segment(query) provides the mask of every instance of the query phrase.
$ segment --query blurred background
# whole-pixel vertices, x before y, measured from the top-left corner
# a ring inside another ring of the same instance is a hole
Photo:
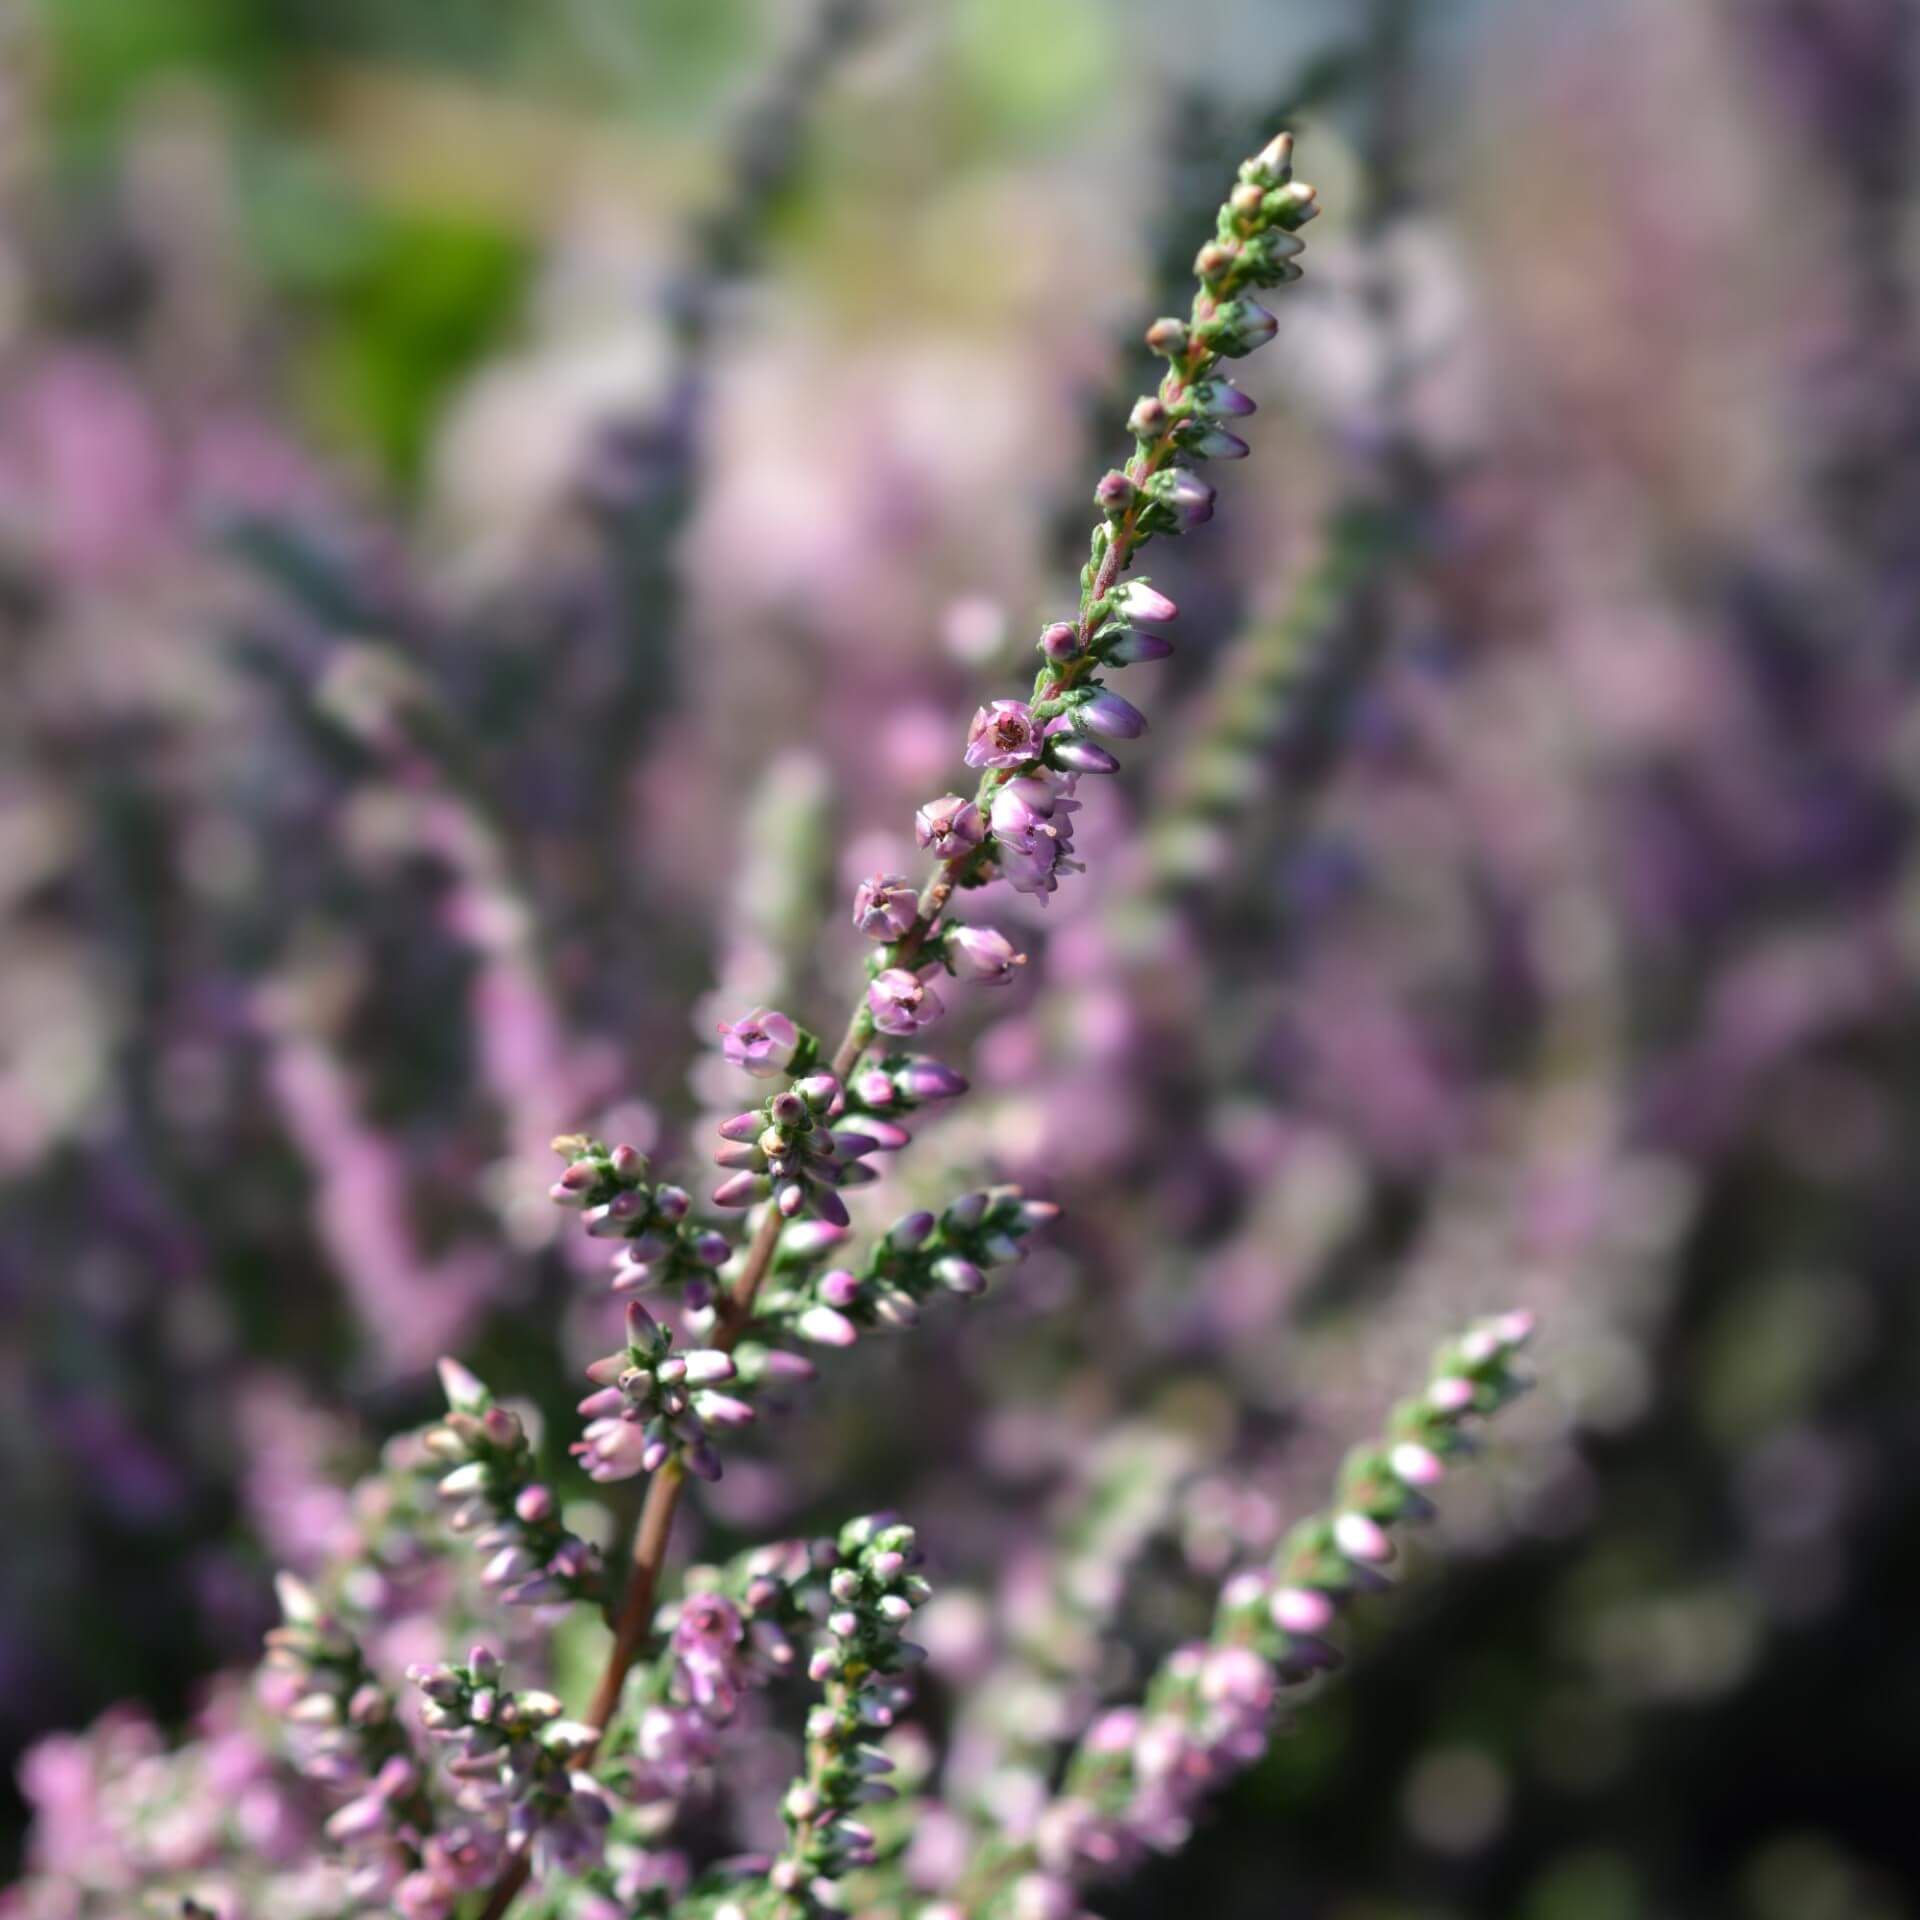
[[[607,1344],[598,1268],[546,1203],[550,1135],[581,1124],[698,1167],[715,1021],[761,999],[830,1026],[856,961],[845,901],[862,873],[913,870],[912,807],[955,783],[962,720],[1067,602],[1102,468],[1233,165],[1284,122],[1325,205],[1274,349],[1245,365],[1262,417],[1212,526],[1153,567],[1185,612],[1180,656],[1128,676],[1156,730],[1085,816],[1092,879],[1005,911],[1034,962],[937,1036],[981,1090],[902,1169],[916,1195],[990,1169],[1058,1196],[1064,1227],[990,1302],[854,1354],[783,1430],[747,1444],[685,1546],[705,1552],[893,1503],[922,1523],[950,1600],[932,1644],[941,1709],[989,1746],[995,1635],[1002,1678],[1163,1645],[1220,1570],[1302,1513],[1441,1332],[1489,1306],[1540,1310],[1542,1390],[1447,1508],[1446,1556],[1186,1853],[1100,1910],[1367,1920],[1891,1920],[1920,1911],[1911,1786],[1920,1767],[1919,1189],[1920,345],[1912,320],[1919,20],[1907,0],[1047,0],[42,0],[0,19],[0,1871],[27,1861],[32,1742],[131,1698],[165,1731],[258,1649],[275,1565],[313,1566],[380,1439],[432,1412],[431,1359],[455,1348],[567,1438],[579,1361]]]

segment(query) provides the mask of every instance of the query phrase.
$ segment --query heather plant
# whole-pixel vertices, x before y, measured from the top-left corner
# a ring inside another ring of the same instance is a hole
[[[1912,29],[1894,0],[1704,9],[1499,10],[1499,30],[1377,0],[1311,36],[1289,8],[1263,113],[1178,21],[1111,137],[1054,115],[1029,171],[964,58],[922,91],[909,32],[864,68],[793,194],[796,131],[861,9],[824,9],[663,282],[656,398],[573,413],[588,353],[489,427],[523,355],[481,363],[403,542],[233,402],[258,372],[211,349],[182,382],[181,308],[241,317],[258,295],[189,246],[152,307],[106,273],[77,316],[33,243],[27,308],[0,312],[0,630],[23,664],[1,799],[0,1167],[17,1176],[0,1245],[0,1505],[33,1548],[0,1568],[0,1734],[103,1721],[30,1748],[27,1911],[454,1911],[799,1911],[830,1896],[874,1914],[1426,1911],[1602,1920],[1649,1911],[1892,1920],[1902,1823],[1880,1811],[1910,1532],[1911,756],[1907,267]],[[982,757],[1033,724],[1038,766],[972,769],[953,725],[1039,626],[1025,545],[1085,542],[1076,424],[1101,448],[1139,384],[1095,307],[1143,228],[1176,312],[1219,165],[1300,103],[1338,195],[1276,349],[1232,376],[1265,409],[1215,528],[1150,555],[1193,643],[1121,675],[1098,653],[982,716]],[[1512,1455],[1447,1485],[1448,1580],[1389,1611],[1363,1555],[1329,1586],[1296,1515],[1389,1512],[1408,1403],[1367,1468],[1339,1464],[1434,1341],[1498,1293],[1554,1328],[1553,1386]],[[438,513],[550,453],[565,414],[579,449],[538,527],[489,521],[446,569]],[[1315,1661],[1317,1613],[1350,1614],[1364,1657],[1249,1769]],[[1016,244],[956,288],[979,215],[1046,237],[1044,298],[1023,294]],[[833,1007],[850,952],[863,959],[859,1064],[831,1090]],[[1091,734],[1050,702],[1118,685],[1152,735]],[[290,1571],[264,1672],[176,1690],[257,1646],[272,1563]],[[569,225],[533,272],[532,315],[594,264]],[[940,110],[877,172],[896,88]],[[145,220],[185,178],[177,145],[127,190]],[[244,585],[189,537],[210,490]],[[915,839],[955,886],[924,935]],[[98,224],[66,202],[28,223],[81,251]],[[1073,743],[1126,756],[1120,779],[1049,764]],[[653,1585],[618,1678],[638,1544]],[[748,1310],[734,1296],[770,1219],[778,1240]],[[1043,36],[1071,5],[996,12]],[[1759,237],[1796,214],[1792,269]],[[770,238],[777,300],[744,272]]]
[[[591,1364],[572,1451],[595,1483],[647,1482],[629,1548],[604,1556],[540,1465],[549,1441],[456,1359],[442,1360],[445,1418],[389,1444],[380,1471],[351,1495],[338,1546],[311,1580],[285,1574],[254,1720],[224,1736],[260,1781],[252,1823],[205,1811],[184,1844],[168,1810],[204,1791],[195,1747],[163,1760],[136,1742],[130,1758],[100,1736],[41,1763],[71,1776],[42,1796],[99,1844],[49,1840],[22,1912],[88,1913],[100,1899],[157,1899],[183,1913],[395,1910],[425,1920],[466,1913],[699,1914],[734,1920],[821,1912],[1070,1916],[1085,1883],[1182,1844],[1210,1791],[1264,1752],[1280,1697],[1339,1661],[1327,1632],[1355,1596],[1373,1590],[1474,1426],[1517,1392],[1526,1315],[1482,1322],[1442,1350],[1429,1382],[1342,1469],[1334,1504],[1251,1563],[1222,1569],[1210,1631],[1170,1650],[1128,1704],[1055,1724],[967,1803],[946,1800],[913,1685],[926,1653],[906,1633],[932,1593],[916,1528],[887,1514],[850,1521],[830,1537],[751,1549],[664,1590],[674,1520],[688,1482],[722,1479],[729,1435],[816,1380],[820,1355],[911,1326],[948,1296],[980,1296],[1058,1211],[1014,1185],[980,1186],[872,1232],[847,1204],[967,1082],[921,1047],[957,986],[1005,986],[1025,961],[1012,938],[959,910],[996,883],[1044,901],[1075,871],[1079,785],[1119,772],[1112,749],[1148,727],[1112,676],[1171,652],[1175,604],[1133,569],[1149,542],[1202,526],[1214,508],[1204,464],[1249,453],[1235,426],[1254,407],[1227,374],[1277,330],[1254,293],[1291,283],[1316,196],[1294,178],[1284,134],[1246,162],[1197,261],[1192,311],[1147,330],[1166,374],[1129,414],[1134,453],[1095,487],[1098,516],[1073,615],[1045,627],[1032,691],[981,705],[960,750],[978,785],[927,801],[913,831],[935,864],[922,883],[879,871],[857,884],[851,918],[872,949],[843,1035],[831,1045],[781,1008],[754,1005],[717,1024],[721,1058],[768,1093],[718,1126],[717,1179],[703,1201],[632,1147],[568,1135],[552,1197],[613,1251],[611,1291],[626,1298],[623,1344]],[[707,1859],[682,1828],[689,1805],[771,1729],[762,1701],[808,1688],[799,1771],[778,1802],[786,1841],[769,1854]],[[576,1621],[598,1611],[612,1629],[595,1679],[572,1704],[554,1689]],[[458,834],[480,886],[501,892],[504,854],[474,814]],[[350,708],[377,743],[409,706],[405,688]]]

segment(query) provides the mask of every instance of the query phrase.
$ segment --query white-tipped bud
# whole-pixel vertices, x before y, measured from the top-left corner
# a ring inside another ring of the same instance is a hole
[[[1395,1557],[1392,1539],[1377,1522],[1365,1514],[1350,1511],[1339,1514],[1334,1523],[1334,1539],[1341,1552],[1351,1560],[1366,1566],[1379,1566]]]

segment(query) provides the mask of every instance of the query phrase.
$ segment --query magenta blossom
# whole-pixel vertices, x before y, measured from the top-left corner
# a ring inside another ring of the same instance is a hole
[[[785,1013],[757,1007],[737,1021],[719,1025],[723,1055],[729,1063],[757,1077],[774,1077],[785,1071],[797,1052],[799,1036],[795,1024]]]
[[[899,940],[912,926],[917,916],[917,896],[911,884],[900,875],[872,875],[859,884],[854,904],[853,921],[857,928],[869,938],[884,942]]]
[[[918,844],[944,862],[959,859],[980,845],[985,836],[985,827],[976,804],[958,795],[948,794],[922,805],[915,817],[915,833]]]
[[[869,985],[867,997],[876,1029],[891,1035],[909,1035],[938,1019],[944,1011],[944,1005],[929,985],[913,972],[904,968],[890,968],[881,972]]]
[[[955,925],[949,929],[946,938],[947,955],[958,977],[989,984],[1003,984],[1011,979],[1015,969],[1025,963],[1026,956],[1016,951],[1008,937],[996,929],[970,925]]]
[[[970,727],[965,755],[967,764],[977,767],[1009,768],[1022,765],[1036,758],[1040,749],[1040,729],[1028,704],[1017,700],[998,699],[977,711]]]
[[[1148,724],[1144,715],[1130,702],[1107,688],[1099,688],[1077,710],[1076,718],[1081,725],[1096,732],[1123,739],[1137,738],[1146,732]]]
[[[707,1712],[711,1718],[723,1721],[730,1718],[749,1675],[741,1648],[745,1629],[737,1607],[721,1594],[707,1592],[690,1595],[683,1605],[671,1639],[679,1686],[691,1703]]]
[[[603,1483],[631,1478],[648,1469],[648,1444],[644,1426],[639,1422],[614,1416],[593,1419],[584,1430],[581,1440],[573,1444],[571,1451],[577,1456],[591,1479]]]
[[[1120,617],[1133,626],[1158,626],[1171,623],[1178,616],[1178,608],[1172,600],[1143,581],[1128,582],[1120,591],[1115,604]]]
[[[1066,796],[1071,792],[1071,780],[1057,784],[1038,778],[1018,778],[996,792],[991,807],[991,824],[1000,874],[1019,892],[1045,897],[1057,889],[1059,871],[1077,868],[1072,859],[1072,816],[1079,804]]]

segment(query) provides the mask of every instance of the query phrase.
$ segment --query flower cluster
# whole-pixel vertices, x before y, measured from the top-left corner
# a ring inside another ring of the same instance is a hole
[[[997,878],[1044,899],[1074,867],[1078,781],[1118,771],[1109,743],[1138,739],[1148,722],[1103,676],[1168,653],[1172,602],[1126,572],[1148,539],[1199,525],[1212,511],[1200,464],[1247,451],[1223,422],[1251,410],[1218,366],[1269,338],[1273,322],[1245,293],[1295,277],[1293,230],[1312,215],[1312,191],[1291,185],[1284,139],[1249,161],[1206,249],[1191,320],[1157,322],[1147,337],[1168,373],[1131,414],[1135,454],[1096,490],[1100,516],[1075,618],[1047,627],[1031,697],[992,700],[973,718],[964,758],[982,776],[974,798],[943,794],[916,815],[915,836],[939,864],[923,889],[882,870],[857,887],[852,919],[873,946],[845,1040],[832,1054],[790,1015],[762,1005],[720,1027],[721,1058],[774,1090],[720,1125],[718,1207],[751,1211],[740,1237],[698,1221],[687,1189],[655,1181],[637,1150],[567,1134],[553,1197],[615,1248],[614,1290],[677,1289],[659,1317],[630,1301],[624,1346],[592,1363],[575,1455],[597,1483],[650,1475],[623,1588],[606,1592],[596,1553],[563,1525],[523,1421],[457,1362],[442,1363],[449,1414],[419,1438],[452,1528],[480,1549],[485,1597],[515,1606],[607,1601],[611,1651],[580,1720],[551,1692],[508,1689],[495,1651],[410,1668],[420,1723],[444,1753],[437,1771],[416,1754],[404,1715],[351,1632],[296,1583],[272,1651],[296,1748],[307,1775],[346,1795],[326,1830],[354,1866],[350,1895],[420,1920],[476,1909],[499,1920],[535,1872],[547,1910],[578,1920],[668,1912],[772,1920],[839,1910],[897,1870],[895,1781],[932,1775],[895,1760],[919,1649],[903,1635],[927,1595],[914,1530],[884,1516],[691,1573],[662,1605],[676,1503],[687,1480],[719,1478],[718,1433],[756,1418],[755,1390],[814,1371],[785,1341],[845,1347],[867,1330],[911,1325],[930,1298],[978,1295],[1057,1209],[1011,1185],[978,1187],[941,1210],[911,1211],[857,1252],[844,1192],[879,1179],[877,1159],[910,1145],[912,1115],[965,1091],[965,1080],[937,1061],[880,1046],[917,1033],[943,1013],[938,974],[994,986],[1013,979],[1025,956],[998,930],[949,916],[954,893]],[[1392,1551],[1387,1527],[1415,1515],[1470,1416],[1490,1412],[1516,1384],[1508,1362],[1525,1329],[1502,1321],[1458,1344],[1431,1392],[1343,1477],[1338,1512],[1296,1534],[1276,1568],[1230,1582],[1213,1642],[1178,1650],[1135,1708],[1107,1712],[1087,1732],[1050,1807],[1051,1763],[1092,1712],[1091,1662],[1060,1663],[1061,1719],[1027,1751],[1035,1818],[976,1856],[930,1911],[1048,1919],[1073,1912],[1082,1877],[1181,1838],[1199,1794],[1262,1749],[1278,1689],[1333,1659],[1320,1632]],[[806,1771],[784,1796],[785,1850],[694,1877],[674,1829],[694,1792],[717,1780],[748,1696],[802,1667],[824,1695],[806,1719]],[[1144,1552],[1161,1500],[1108,1516],[1063,1577],[1080,1579],[1073,1621],[1090,1643],[1118,1613],[1123,1562]],[[547,1673],[570,1673],[578,1617],[554,1637]],[[875,1893],[876,1912],[908,1897],[902,1881]]]
[[[807,1772],[787,1793],[782,1808],[790,1833],[789,1846],[767,1876],[772,1888],[801,1902],[801,1911],[839,1910],[841,1876],[875,1859],[874,1835],[859,1816],[866,1807],[895,1799],[884,1778],[894,1763],[872,1743],[876,1733],[891,1726],[911,1694],[905,1677],[924,1657],[920,1648],[904,1639],[904,1628],[930,1591],[914,1570],[920,1560],[914,1529],[882,1515],[852,1521],[842,1530],[827,1585],[831,1604],[824,1637],[809,1662],[809,1676],[824,1687],[824,1699],[807,1716]]]
[[[800,1671],[803,1635],[825,1617],[830,1601],[826,1580],[836,1562],[832,1540],[786,1542],[749,1550],[724,1567],[690,1568],[682,1598],[660,1609],[653,1624],[663,1650],[633,1685],[643,1702],[612,1730],[607,1744],[604,1774],[622,1798],[668,1819],[715,1764],[721,1732],[734,1721],[744,1695]]]
[[[376,1892],[388,1875],[321,1829],[315,1791],[274,1751],[251,1690],[234,1677],[217,1683],[189,1720],[193,1738],[172,1748],[144,1709],[118,1705],[83,1733],[49,1735],[29,1749],[18,1769],[18,1786],[35,1815],[27,1880],[0,1891],[0,1910],[11,1920],[117,1920],[137,1901],[142,1911],[177,1911],[185,1898],[231,1911],[273,1912],[277,1920],[334,1920],[356,1903],[355,1885]],[[271,1674],[266,1683],[298,1685],[292,1674]],[[297,1884],[282,1869],[301,1862]]]
[[[653,1319],[636,1300],[626,1308],[627,1345],[587,1367],[596,1388],[577,1408],[588,1423],[572,1449],[593,1479],[607,1483],[655,1471],[676,1457],[698,1478],[719,1479],[722,1465],[707,1435],[710,1427],[738,1427],[752,1422],[755,1412],[745,1400],[716,1390],[737,1377],[737,1364],[731,1353],[712,1347],[675,1351],[672,1333]]]
[[[1007,1185],[965,1193],[938,1214],[922,1209],[900,1218],[876,1243],[860,1272],[839,1266],[767,1294],[763,1324],[791,1329],[803,1339],[826,1346],[851,1346],[863,1330],[906,1327],[916,1323],[923,1303],[946,1292],[970,1298],[986,1291],[989,1271],[1021,1260],[1026,1238],[1059,1213],[1053,1203],[1027,1197],[1017,1186]]]
[[[418,1664],[407,1675],[423,1696],[422,1719],[431,1736],[446,1748],[445,1769],[455,1782],[455,1802],[504,1832],[507,1852],[530,1855],[537,1868],[573,1873],[599,1859],[614,1809],[610,1798],[587,1767],[599,1736],[594,1728],[565,1719],[561,1701],[544,1691],[507,1689],[498,1657],[482,1645],[473,1649],[465,1666]]]
[[[598,1597],[603,1575],[598,1552],[562,1524],[553,1490],[536,1476],[534,1454],[522,1420],[510,1409],[497,1405],[487,1387],[465,1367],[448,1358],[439,1364],[440,1378],[449,1403],[448,1416],[421,1437],[426,1452],[442,1469],[436,1484],[453,1531],[467,1535],[484,1558],[481,1581],[509,1605],[532,1605]]]
[[[1152,536],[1184,532],[1212,518],[1214,489],[1194,470],[1206,460],[1244,458],[1248,444],[1222,422],[1252,413],[1255,404],[1219,372],[1222,362],[1249,354],[1274,336],[1277,323],[1246,291],[1298,279],[1299,230],[1318,213],[1314,189],[1291,179],[1292,138],[1282,134],[1243,166],[1211,239],[1194,262],[1201,287],[1187,321],[1164,317],[1147,329],[1147,345],[1169,368],[1157,391],[1138,400],[1128,419],[1136,450],[1125,466],[1107,473],[1094,490],[1099,513],[1076,619],[1049,624],[1037,643],[1043,661],[1030,699],[996,698],[975,712],[963,758],[983,776],[973,801],[946,794],[916,816],[916,834],[961,884],[978,884],[995,871],[1018,890],[1045,898],[1077,864],[1071,856],[1077,778],[1115,773],[1120,762],[1099,739],[1132,740],[1147,730],[1146,716],[1098,676],[1173,651],[1162,630],[1178,616],[1173,602],[1145,581],[1120,578]],[[895,889],[873,935],[911,946],[925,918],[906,918]],[[891,995],[873,1008],[880,1031],[908,1031],[921,1023],[918,1000],[902,1012]],[[882,1013],[910,1024],[886,1026]],[[902,970],[888,961],[878,977]]]
[[[845,1115],[848,1105],[839,1080],[828,1072],[805,1076],[770,1097],[762,1107],[742,1112],[723,1122],[719,1129],[723,1142],[715,1158],[730,1174],[714,1192],[716,1205],[744,1208],[771,1194],[783,1219],[809,1213],[843,1228],[850,1220],[838,1189],[871,1183],[879,1173],[863,1156],[901,1148],[910,1137],[895,1124],[883,1122],[871,1127],[838,1129],[834,1123]]]
[[[276,1582],[283,1623],[268,1634],[262,1677],[263,1692],[289,1728],[290,1755],[301,1774],[330,1790],[353,1794],[326,1822],[326,1833],[355,1862],[346,1887],[356,1901],[397,1897],[399,1888],[409,1887],[409,1920],[432,1920],[449,1911],[460,1889],[446,1873],[458,1864],[443,1843],[430,1863],[425,1857],[435,1819],[423,1789],[423,1772],[392,1695],[373,1671],[353,1630],[304,1583],[284,1572]],[[441,1906],[423,1905],[429,1892],[445,1899]]]
[[[1068,1768],[1061,1794],[1036,1824],[1032,1872],[995,1913],[1075,1913],[1074,1885],[1086,1876],[1127,1868],[1148,1851],[1168,1851],[1185,1843],[1198,1802],[1264,1751],[1278,1694],[1337,1665],[1341,1656],[1324,1635],[1355,1595],[1379,1589],[1397,1550],[1389,1529],[1431,1516],[1428,1493],[1444,1476],[1447,1461],[1472,1446],[1469,1424],[1493,1414],[1525,1388],[1515,1357],[1532,1332],[1526,1315],[1509,1315],[1485,1322],[1439,1351],[1426,1392],[1393,1410],[1381,1441],[1355,1451],[1343,1468],[1334,1506],[1291,1532],[1268,1567],[1236,1574],[1223,1586],[1212,1640],[1179,1647],[1155,1676],[1140,1707],[1111,1709],[1089,1728]]]
[[[648,1186],[646,1158],[629,1145],[606,1146],[586,1135],[564,1135],[551,1144],[568,1163],[549,1193],[557,1205],[582,1210],[588,1235],[622,1241],[614,1259],[613,1291],[623,1293],[676,1282],[695,1290],[710,1288],[712,1273],[729,1259],[733,1247],[724,1234],[690,1218],[691,1198],[684,1188],[665,1183]]]

